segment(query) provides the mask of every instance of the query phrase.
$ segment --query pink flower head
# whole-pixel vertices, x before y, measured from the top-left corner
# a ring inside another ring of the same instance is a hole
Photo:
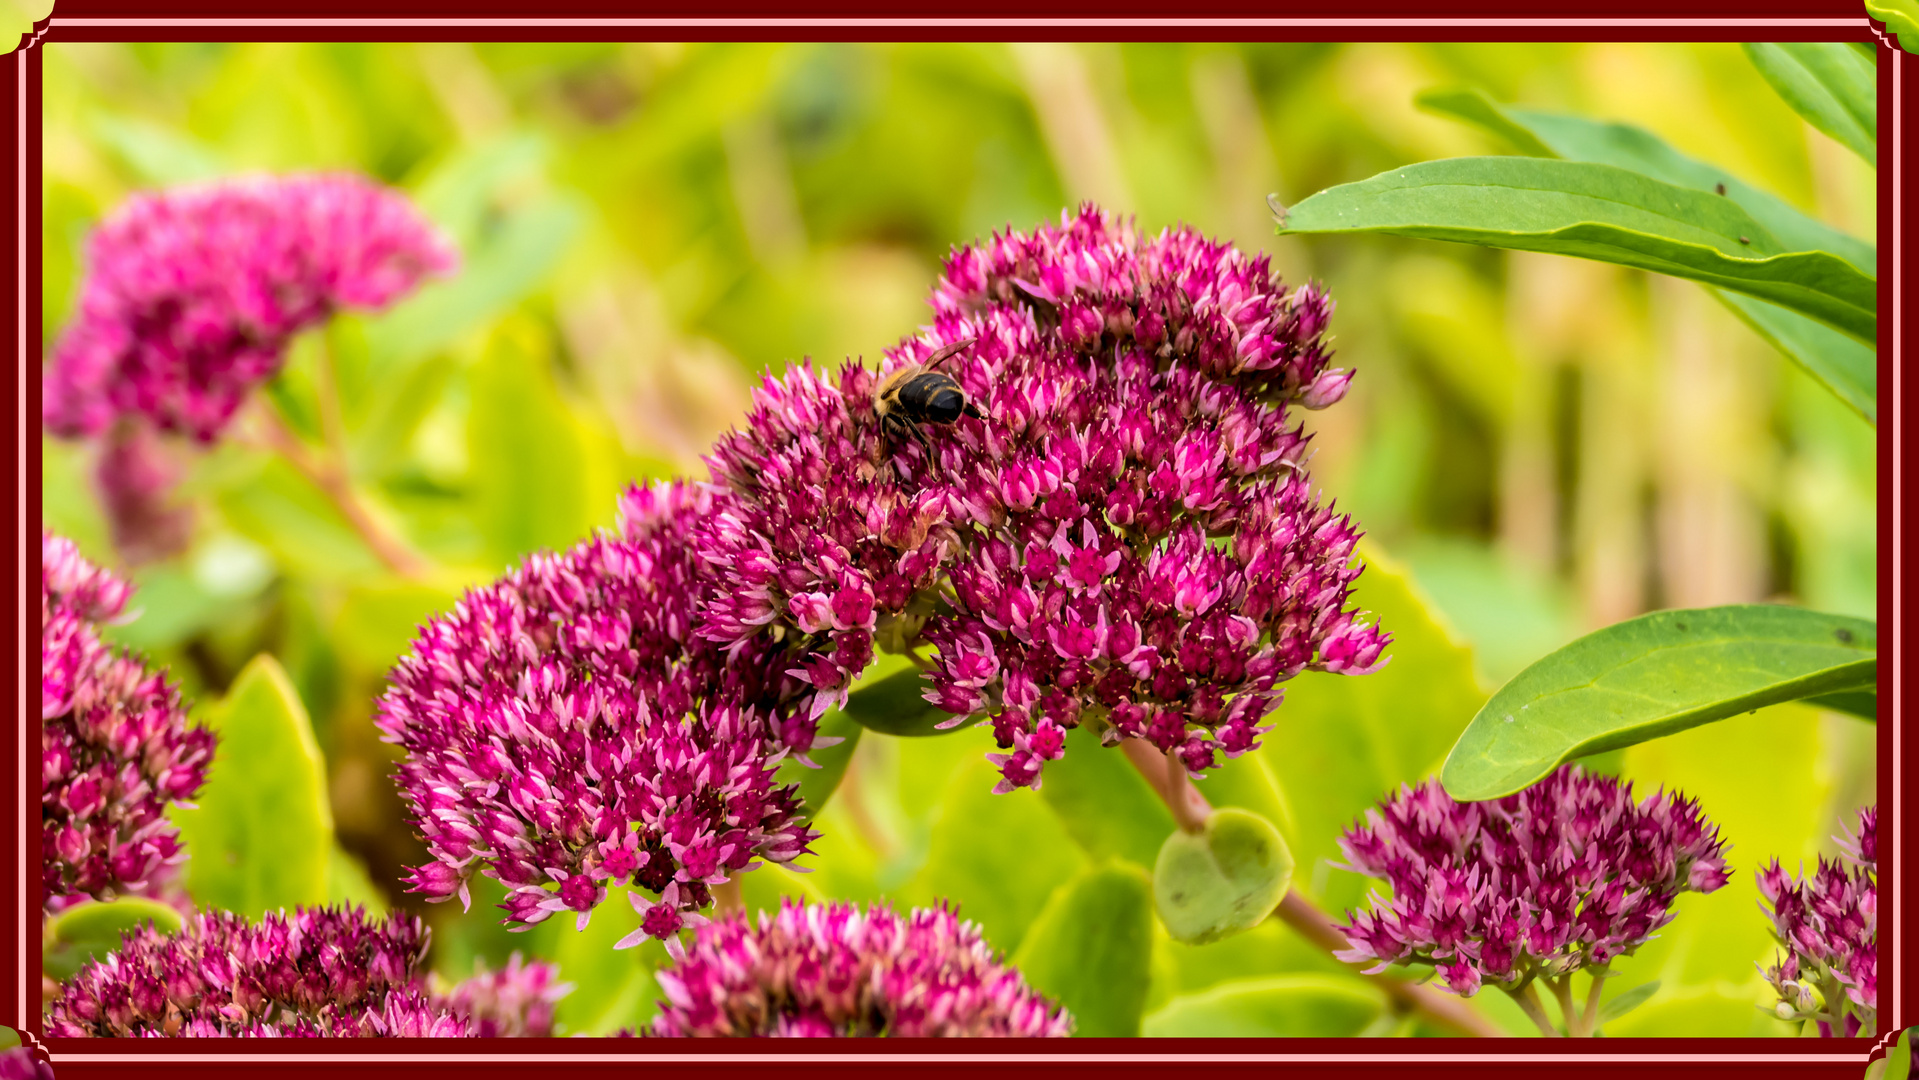
[[[164,934],[147,925],[124,935],[119,949],[87,964],[64,987],[48,1013],[47,1034],[56,1038],[99,1036],[471,1036],[473,1026],[428,997],[417,978],[428,940],[419,919],[397,913],[377,922],[359,909],[297,908],[291,913],[269,913],[256,923],[227,912],[195,912],[176,934]]]
[[[1332,405],[1350,376],[1329,371],[1323,333],[1331,303],[1312,286],[1284,291],[1265,263],[1181,227],[1150,238],[1090,207],[1061,223],[954,252],[933,295],[935,326],[890,352],[881,376],[850,363],[830,375],[805,364],[762,386],[745,427],[722,438],[709,459],[713,482],[737,496],[728,510],[703,522],[699,544],[722,586],[701,613],[700,633],[732,650],[768,636],[791,645],[791,674],[837,701],[879,648],[904,649],[924,640],[938,647],[926,698],[944,710],[993,719],[1005,787],[1038,786],[1056,734],[1090,721],[1108,743],[1143,737],[1197,773],[1255,747],[1286,680],[1305,669],[1361,674],[1380,666],[1389,636],[1347,609],[1358,530],[1317,501],[1303,470],[1308,440],[1286,409]],[[919,426],[928,446],[885,432],[876,411],[888,375],[935,360],[981,415]]]
[[[546,1037],[554,1033],[555,1006],[574,987],[559,981],[558,967],[543,961],[526,962],[517,951],[499,971],[489,971],[482,961],[476,974],[453,987],[442,1001],[449,1012],[472,1023],[478,1037]]]
[[[1025,985],[1017,971],[1002,964],[976,928],[945,908],[915,909],[903,917],[882,906],[866,910],[850,904],[803,905],[787,899],[777,914],[760,913],[756,923],[739,914],[702,926],[685,956],[656,975],[666,996],[650,1034],[661,1036],[910,1037],[1062,1037],[1071,1033],[1071,1017]]]
[[[1819,859],[1814,873],[1798,877],[1787,874],[1776,860],[1757,874],[1777,941],[1785,951],[1777,963],[1763,972],[1780,999],[1775,1012],[1781,1019],[1814,1021],[1822,1037],[1849,1037],[1876,1034],[1877,895],[1876,882],[1876,804],[1859,812],[1854,834],[1841,838],[1843,860]]]
[[[350,173],[240,179],[136,196],[99,225],[88,242],[89,273],[81,288],[78,315],[61,337],[46,377],[43,415],[47,428],[66,437],[98,434],[117,416],[139,416],[160,429],[211,442],[252,388],[278,372],[291,336],[341,308],[380,309],[415,288],[424,277],[451,272],[458,256],[401,194]]]
[[[16,1046],[0,1053],[0,1080],[54,1080],[54,1073],[47,1063],[36,1058],[26,1046]]]
[[[433,900],[468,896],[467,878],[480,871],[507,886],[507,923],[527,925],[570,911],[582,927],[611,884],[627,881],[655,893],[671,890],[675,911],[693,911],[711,902],[709,887],[767,860],[789,862],[815,837],[800,816],[796,787],[772,783],[780,755],[812,746],[813,719],[800,711],[810,688],[782,674],[775,646],[762,641],[729,656],[694,634],[694,604],[712,589],[687,537],[701,520],[725,512],[726,501],[701,487],[674,484],[625,494],[618,531],[587,539],[563,554],[535,554],[494,584],[469,592],[453,609],[425,626],[393,671],[377,712],[382,737],[407,751],[395,776],[435,861],[415,870],[409,886]]]
[[[163,813],[169,803],[189,801],[202,786],[216,740],[208,729],[189,725],[177,691],[162,674],[149,671],[137,655],[108,647],[97,635],[95,623],[119,617],[131,593],[129,585],[83,558],[71,541],[48,531],[43,533],[42,704],[43,904],[58,905],[67,897],[86,895],[100,899],[155,891],[183,858],[176,829]]]
[[[1513,988],[1537,975],[1555,977],[1580,969],[1602,970],[1613,957],[1631,954],[1672,917],[1671,904],[1681,891],[1714,892],[1727,875],[1719,836],[1694,803],[1664,792],[1635,803],[1630,784],[1567,764],[1527,789],[1499,800],[1455,803],[1435,779],[1399,790],[1340,838],[1350,869],[1387,880],[1393,892],[1390,901],[1376,897],[1342,928],[1352,947],[1335,955],[1351,963],[1374,961],[1370,974],[1396,963],[1434,965],[1447,988],[1468,997],[1484,983]]]

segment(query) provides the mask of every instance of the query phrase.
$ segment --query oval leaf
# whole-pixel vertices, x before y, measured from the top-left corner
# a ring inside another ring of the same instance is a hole
[[[1791,251],[1743,209],[1718,196],[1662,182],[1616,166],[1536,158],[1484,157],[1424,162],[1317,193],[1280,215],[1280,233],[1376,232],[1589,258],[1699,281],[1759,297],[1826,323],[1865,343],[1876,341],[1876,280],[1837,255],[1819,251]]]
[[[1290,885],[1295,860],[1275,827],[1262,816],[1236,807],[1214,811],[1200,834],[1174,832],[1162,846],[1154,870],[1154,900],[1161,919],[1172,939],[1190,944],[1204,944],[1251,928],[1268,917]]]
[[[1415,101],[1423,108],[1469,121],[1512,142],[1521,153],[1612,165],[1642,173],[1660,181],[1720,195],[1741,207],[1790,250],[1831,252],[1851,262],[1863,272],[1876,275],[1876,247],[1805,215],[1778,197],[1747,184],[1726,171],[1683,155],[1652,133],[1632,125],[1498,105],[1476,89],[1423,92]],[[1810,318],[1746,295],[1710,290],[1749,326],[1870,422],[1876,423],[1876,351]]]
[[[1358,979],[1323,975],[1287,975],[1225,982],[1201,993],[1177,997],[1167,1006],[1146,1019],[1143,1033],[1150,1037],[1321,1037],[1358,1035],[1384,1012],[1384,994]]]
[[[1872,621],[1770,605],[1735,605],[1725,607],[1657,612],[1622,622],[1581,638],[1534,663],[1494,695],[1472,720],[1447,758],[1440,778],[1452,798],[1469,801],[1501,797],[1526,787],[1569,759],[1631,745],[1779,702],[1871,687],[1876,679],[1876,627]]]
[[[1600,1024],[1622,1017],[1650,999],[1659,990],[1661,983],[1657,979],[1630,988],[1603,1003],[1597,1018]]]
[[[1788,42],[1784,43],[1747,43],[1743,47],[1749,59],[1784,101],[1806,121],[1876,166],[1876,65],[1843,42]]]
[[[324,764],[304,707],[280,665],[271,655],[259,654],[241,671],[225,699],[207,711],[206,721],[220,740],[196,808],[171,808],[188,855],[185,886],[197,902],[252,917],[295,904],[317,905],[327,901],[334,843]]]
[[[1152,962],[1152,880],[1143,868],[1130,863],[1118,862],[1092,867],[1057,889],[1029,930],[1012,962],[1030,986],[1063,1005],[1074,1019],[1074,1035],[1085,1037],[1138,1037]]]

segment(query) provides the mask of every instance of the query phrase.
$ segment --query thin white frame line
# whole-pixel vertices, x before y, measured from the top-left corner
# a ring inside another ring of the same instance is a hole
[[[196,18],[53,18],[51,28],[269,27],[363,28],[448,27],[476,28],[769,27],[873,27],[932,28],[967,27],[1168,27],[1220,28],[1231,27],[1286,28],[1527,27],[1567,28],[1606,27],[1687,28],[1703,27],[1750,28],[1832,28],[1871,29],[1867,18],[1825,19],[1671,19],[1643,20],[1608,18],[1582,19],[1458,19],[1212,18],[1190,19],[1156,18],[799,18],[699,18],[677,17],[648,18],[468,19],[401,18],[390,19]]]

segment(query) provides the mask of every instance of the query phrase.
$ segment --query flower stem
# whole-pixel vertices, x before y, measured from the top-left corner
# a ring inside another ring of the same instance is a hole
[[[1606,976],[1594,971],[1579,1027],[1574,1033],[1581,1036],[1591,1037],[1598,1026],[1597,1020],[1600,1006],[1601,993]]]
[[[1560,977],[1547,979],[1547,984],[1553,991],[1559,1007],[1565,1031],[1569,1037],[1579,1037],[1587,1033],[1578,1029],[1579,1013],[1571,989],[1572,973],[1568,972]]]
[[[738,877],[733,877],[712,887],[716,915],[723,917],[744,912],[745,908],[741,886]]]
[[[424,561],[378,523],[353,490],[345,469],[344,456],[331,453],[326,461],[317,460],[307,446],[293,431],[269,396],[262,394],[263,406],[259,409],[267,445],[322,491],[383,564],[395,573],[407,577],[418,577],[427,569]]]
[[[1210,805],[1191,783],[1182,767],[1140,739],[1122,739],[1120,748],[1171,810],[1179,827],[1188,832],[1200,832],[1211,811]],[[1432,988],[1382,973],[1367,976],[1399,1004],[1419,1012],[1436,1023],[1465,1035],[1484,1037],[1503,1037],[1506,1033],[1458,999]],[[1352,947],[1330,918],[1297,892],[1289,889],[1272,914],[1311,943],[1330,953]]]
[[[1521,990],[1508,991],[1528,1017],[1532,1019],[1545,1037],[1561,1037],[1562,1033],[1554,1027],[1539,996],[1534,981],[1527,981]]]
[[[1182,765],[1168,755],[1164,755],[1142,739],[1126,738],[1119,745],[1128,758],[1170,810],[1177,826],[1187,833],[1200,833],[1211,813],[1210,804],[1191,783]]]

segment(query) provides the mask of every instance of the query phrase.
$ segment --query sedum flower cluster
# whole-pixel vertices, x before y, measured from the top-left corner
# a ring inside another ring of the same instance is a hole
[[[47,429],[67,437],[101,434],[117,417],[139,418],[157,428],[207,442],[217,437],[252,388],[278,372],[292,335],[343,308],[380,308],[415,288],[424,277],[449,272],[458,260],[452,248],[400,194],[349,173],[247,178],[135,196],[91,233],[77,316],[62,335],[46,378],[43,414]]]
[[[1822,1037],[1849,1037],[1876,1034],[1877,890],[1876,885],[1877,805],[1865,807],[1857,817],[1854,833],[1841,837],[1842,858],[1838,860],[1819,859],[1814,873],[1799,878],[1787,874],[1777,860],[1758,872],[1758,884],[1768,906],[1775,936],[1786,952],[1772,967],[1761,969],[1779,998],[1774,1012],[1783,1020],[1813,1021]]]
[[[183,858],[176,829],[163,814],[167,804],[191,799],[200,788],[216,742],[210,730],[189,723],[177,689],[134,654],[108,646],[98,637],[97,624],[122,616],[132,590],[128,584],[86,560],[70,540],[47,531],[42,538],[42,904],[52,910],[84,895],[103,900],[131,892],[153,892]]]
[[[903,1037],[1064,1037],[1071,1032],[1071,1017],[1026,986],[1017,972],[1001,963],[975,927],[944,908],[914,910],[903,916],[879,906],[867,910],[845,903],[804,905],[788,900],[776,914],[761,912],[755,923],[740,914],[702,925],[684,956],[656,976],[667,998],[649,1033],[660,1036]]]
[[[117,548],[132,560],[152,559],[182,551],[190,535],[191,514],[168,497],[184,468],[167,435],[206,445],[218,437],[251,390],[279,372],[293,336],[343,308],[380,309],[457,263],[455,251],[400,193],[345,173],[253,178],[182,187],[132,198],[90,234],[77,313],[59,339],[44,377],[43,420],[47,431],[66,438],[102,437],[95,477]]]
[[[773,773],[781,754],[810,746],[811,721],[796,709],[807,688],[785,674],[767,644],[726,655],[694,634],[695,603],[707,586],[686,534],[718,506],[704,488],[672,484],[626,493],[617,531],[588,539],[562,555],[536,554],[499,581],[466,594],[450,612],[427,625],[392,672],[376,718],[382,737],[407,751],[396,776],[434,860],[413,872],[409,886],[433,900],[470,899],[468,879],[481,870],[507,885],[507,920],[526,926],[570,910],[582,927],[611,884],[629,882],[673,900],[648,912],[648,932],[666,938],[683,926],[683,915],[710,903],[710,888],[763,858],[785,863],[805,851],[809,839],[793,786],[774,786]]]
[[[991,716],[1004,789],[1038,786],[1045,763],[1062,755],[1066,729],[1092,722],[1107,744],[1142,737],[1196,773],[1255,747],[1284,681],[1306,669],[1358,674],[1376,667],[1388,636],[1347,609],[1356,529],[1315,500],[1303,469],[1308,440],[1287,409],[1325,407],[1342,397],[1352,373],[1329,368],[1323,333],[1332,304],[1311,286],[1285,291],[1265,263],[1183,228],[1148,237],[1090,206],[1059,224],[955,252],[932,296],[937,318],[927,335],[892,350],[880,375],[849,363],[830,376],[805,364],[760,388],[745,428],[722,437],[709,459],[714,483],[735,497],[696,534],[720,585],[701,612],[701,634],[734,650],[769,635],[791,644],[796,671],[821,693],[841,697],[875,650],[934,644],[928,699],[957,718]],[[932,459],[916,440],[888,439],[878,418],[890,377],[957,348],[941,367],[983,415],[924,427]]]
[[[0,1052],[0,1080],[55,1080],[51,1066],[37,1058],[24,1046],[16,1046]]]
[[[1720,838],[1693,802],[1667,792],[1635,802],[1630,784],[1567,764],[1522,792],[1485,802],[1455,803],[1435,780],[1401,789],[1340,838],[1350,868],[1391,883],[1391,901],[1377,898],[1342,927],[1352,947],[1336,955],[1349,962],[1374,962],[1372,973],[1396,963],[1431,963],[1453,992],[1470,996],[1486,983],[1517,990],[1535,977],[1556,978],[1583,969],[1602,972],[1613,957],[1630,954],[1673,917],[1672,903],[1680,892],[1714,892],[1728,879]]]
[[[422,922],[398,913],[377,921],[359,909],[297,908],[290,914],[269,912],[256,923],[228,912],[195,912],[174,935],[157,932],[150,924],[124,935],[120,948],[83,968],[64,987],[48,1013],[47,1034],[53,1037],[471,1037],[551,1034],[553,1003],[570,988],[557,984],[551,964],[511,962],[501,973],[482,972],[443,998],[429,992],[419,973],[429,938]]]

